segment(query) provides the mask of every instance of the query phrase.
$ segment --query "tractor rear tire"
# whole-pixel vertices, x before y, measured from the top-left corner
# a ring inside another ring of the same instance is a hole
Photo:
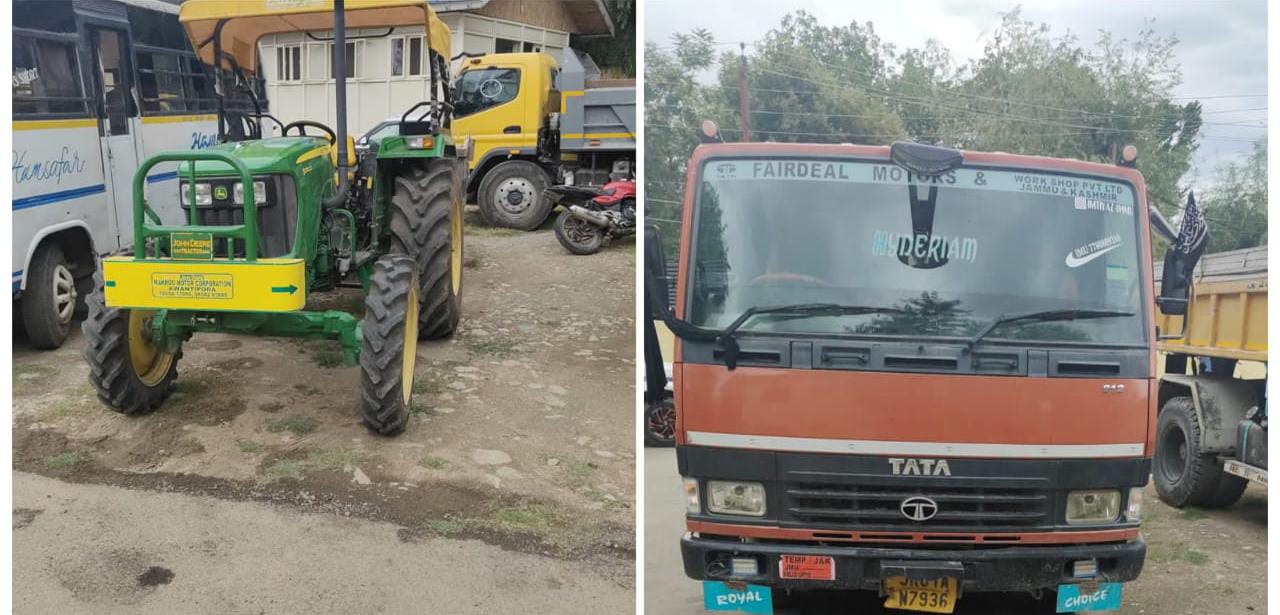
[[[1184,396],[1169,399],[1160,411],[1156,428],[1156,449],[1153,461],[1152,475],[1159,498],[1171,506],[1179,508],[1189,505],[1205,507],[1221,507],[1234,502],[1243,490],[1244,479],[1225,473],[1217,454],[1201,452],[1201,429],[1191,398]]]
[[[149,332],[150,317],[154,312],[109,307],[105,305],[101,271],[94,274],[95,290],[87,297],[88,315],[82,326],[86,341],[84,356],[90,368],[89,380],[102,402],[114,411],[128,415],[143,414],[159,408],[174,391],[178,362],[182,355],[181,348],[173,353],[161,352],[150,343]]]
[[[425,168],[413,166],[395,178],[395,187],[391,203],[391,253],[412,255],[418,261],[420,286],[418,295],[420,300],[418,334],[423,339],[440,339],[450,337],[457,330],[461,314],[463,230],[462,163],[445,159],[430,160]]]
[[[554,205],[543,193],[550,185],[550,179],[545,171],[535,163],[522,160],[510,160],[501,163],[489,170],[480,183],[478,190],[479,211],[487,224],[494,226],[512,228],[528,231],[536,229],[545,222]]]
[[[416,359],[418,315],[418,276],[416,260],[406,255],[388,254],[375,261],[365,304],[365,316],[363,322],[363,343],[360,361],[362,372],[361,385],[363,422],[373,433],[386,436],[395,435],[403,431],[410,415],[411,397]]]
[[[73,319],[80,303],[73,267],[58,244],[51,241],[40,246],[33,256],[26,277],[26,289],[20,301],[20,311],[29,343],[37,349],[55,349],[60,347],[70,332]]]

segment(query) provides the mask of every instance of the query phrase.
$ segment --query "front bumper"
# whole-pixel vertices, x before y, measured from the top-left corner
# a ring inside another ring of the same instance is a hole
[[[1070,565],[1072,561],[1097,558],[1099,575],[1094,580],[1105,582],[1125,582],[1135,580],[1142,570],[1146,551],[1145,541],[1140,538],[1130,542],[1089,545],[1073,545],[1038,547],[1022,546],[964,549],[929,549],[753,543],[698,537],[687,534],[680,541],[686,575],[697,580],[737,581],[788,589],[819,589],[880,590],[883,578],[882,564],[889,561],[896,563],[918,563],[927,568],[930,563],[957,562],[963,566],[962,591],[1025,591],[1055,587],[1064,583],[1079,583],[1082,579],[1071,578]],[[831,581],[782,579],[779,575],[779,561],[782,554],[831,556],[835,564],[835,579]],[[708,575],[708,563],[729,555],[737,557],[755,557],[759,572],[756,576],[729,576],[727,572]]]
[[[305,262],[297,258],[260,258],[253,262],[223,259],[199,260],[181,260],[165,258],[141,259],[125,256],[105,257],[102,262],[106,306],[137,309],[166,309],[200,311],[283,312],[300,310],[305,306],[306,294]]]

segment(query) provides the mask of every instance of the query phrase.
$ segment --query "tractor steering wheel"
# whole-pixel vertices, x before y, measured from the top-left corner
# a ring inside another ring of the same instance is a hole
[[[288,136],[290,129],[297,127],[299,136],[307,136],[305,132],[304,128],[311,127],[322,130],[327,136],[331,143],[337,142],[337,137],[335,132],[327,126],[319,122],[308,120],[298,120],[285,125],[282,132],[282,136]]]

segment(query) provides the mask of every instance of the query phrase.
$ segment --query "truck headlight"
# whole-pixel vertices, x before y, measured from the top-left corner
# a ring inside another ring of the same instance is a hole
[[[1139,487],[1130,488],[1125,515],[1125,520],[1131,522],[1141,522],[1141,515],[1143,496],[1143,489]]]
[[[1120,496],[1119,490],[1088,490],[1068,492],[1065,517],[1068,524],[1082,524],[1115,522],[1119,516]]]
[[[254,201],[256,205],[261,205],[267,202],[265,181],[259,180],[253,181]],[[239,182],[234,183],[233,199],[236,204],[243,204],[244,200],[243,195],[243,184]]]
[[[701,513],[701,508],[698,483],[697,479],[693,478],[684,478],[683,482],[686,500],[686,513],[692,515],[697,515]]]
[[[212,201],[211,186],[208,182],[195,182],[195,201],[196,205],[211,205]],[[180,201],[183,205],[189,204],[191,186],[190,182],[181,182],[179,195]]]
[[[711,513],[757,516],[763,516],[766,510],[764,486],[760,483],[729,481],[708,481],[708,509]]]

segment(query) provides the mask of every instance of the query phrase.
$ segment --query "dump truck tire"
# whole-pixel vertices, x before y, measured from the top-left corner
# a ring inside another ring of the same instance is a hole
[[[47,242],[38,248],[32,258],[26,277],[26,287],[20,302],[21,316],[30,345],[39,349],[55,349],[60,347],[70,332],[73,318],[79,303],[76,281],[72,271],[72,266],[57,243]]]
[[[479,186],[478,195],[480,213],[486,222],[493,226],[530,230],[536,229],[546,220],[554,205],[543,193],[551,183],[545,171],[534,163],[521,160],[511,160],[496,165],[484,177]]]
[[[418,261],[420,285],[418,296],[420,300],[418,333],[421,339],[441,339],[451,336],[456,330],[461,317],[463,216],[462,170],[459,162],[443,159],[428,161],[426,168],[412,167],[397,177],[391,204],[391,253],[412,255]]]
[[[136,415],[152,411],[161,406],[174,391],[178,362],[182,355],[180,347],[176,353],[164,353],[150,345],[148,329],[150,312],[107,307],[104,300],[102,276],[99,272],[94,275],[95,289],[87,298],[88,316],[81,326],[86,339],[84,356],[90,368],[89,380],[102,402],[114,411],[129,415]]]
[[[1217,455],[1200,451],[1201,431],[1191,397],[1170,398],[1161,409],[1157,423],[1152,475],[1159,498],[1171,506],[1180,508],[1189,505],[1209,507],[1215,502],[1225,500],[1229,489],[1220,496],[1216,495],[1221,485],[1233,479],[1244,482],[1239,478],[1225,473]]]
[[[365,425],[375,434],[388,436],[403,432],[410,414],[410,403],[416,358],[418,314],[418,274],[416,261],[408,255],[388,254],[375,261],[365,304],[365,316],[363,322],[363,343],[360,361],[362,373],[362,414]]]
[[[1225,508],[1231,506],[1241,498],[1248,486],[1248,480],[1228,473],[1223,470],[1216,488],[1213,492],[1201,506],[1208,508]]]
[[[604,230],[589,223],[575,218],[568,210],[564,210],[558,216],[555,222],[555,234],[560,244],[569,252],[576,255],[589,255],[598,252],[602,247],[604,240]]]

